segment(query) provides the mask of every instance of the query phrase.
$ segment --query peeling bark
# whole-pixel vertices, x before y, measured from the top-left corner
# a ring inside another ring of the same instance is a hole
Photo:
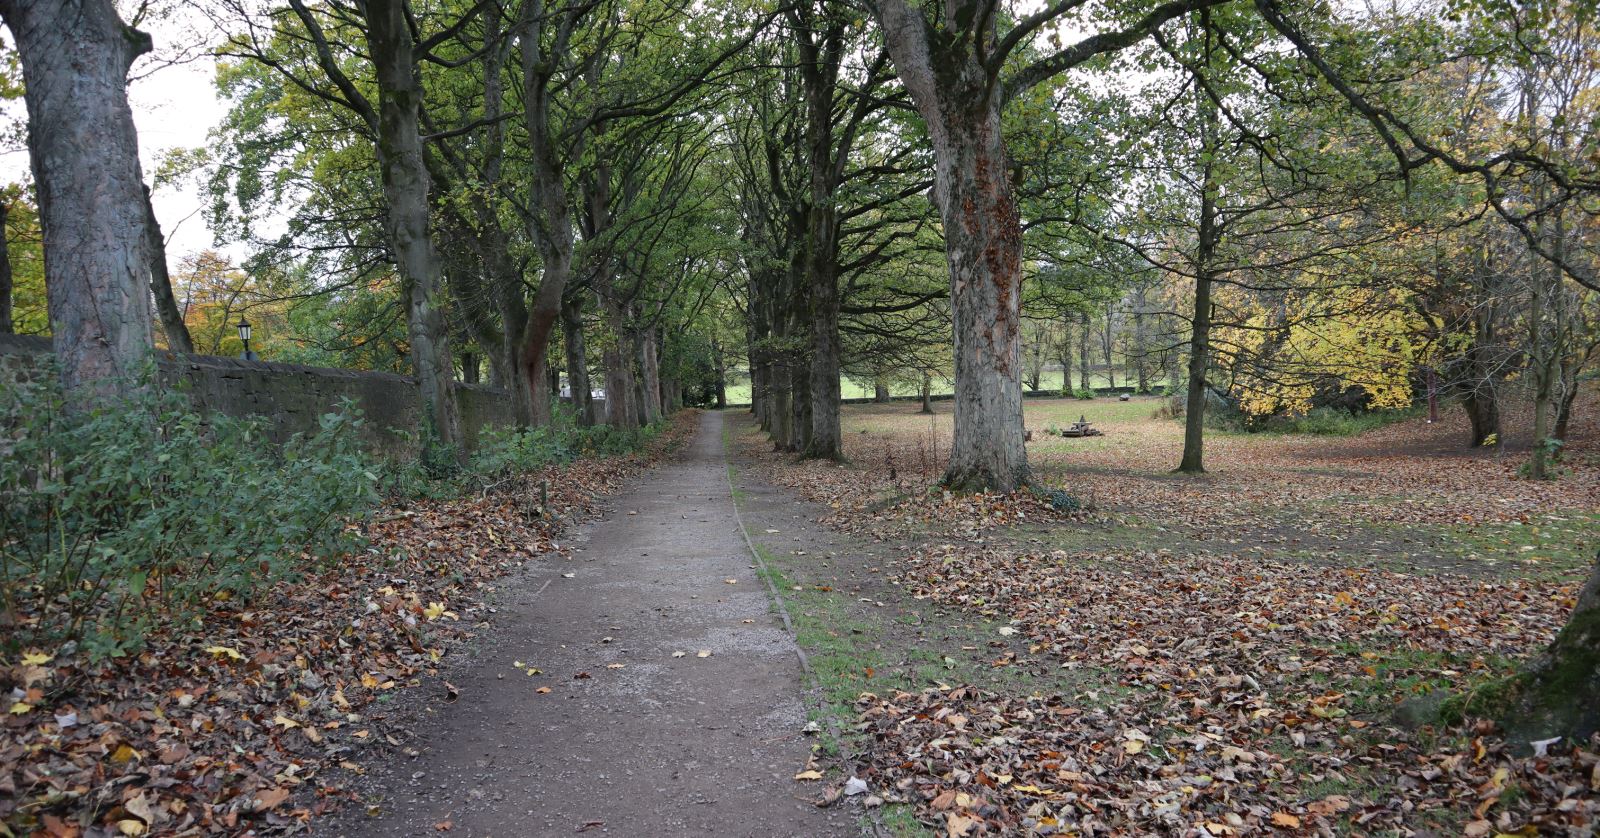
[[[876,5],[887,45],[902,79],[926,125],[935,151],[935,195],[945,234],[954,318],[955,391],[953,445],[944,484],[955,489],[1012,491],[1028,483],[1030,475],[1023,438],[1022,395],[1020,377],[1021,223],[1013,193],[1001,130],[1001,91],[961,36],[931,27],[921,13],[902,0],[884,0]]]

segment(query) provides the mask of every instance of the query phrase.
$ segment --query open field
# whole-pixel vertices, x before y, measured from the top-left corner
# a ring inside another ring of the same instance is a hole
[[[839,757],[888,796],[877,826],[893,834],[929,834],[980,823],[992,831],[1050,834],[1059,826],[1133,834],[1588,834],[1600,807],[1590,779],[1597,763],[1593,742],[1538,758],[1466,709],[1545,645],[1564,621],[1600,542],[1600,445],[1592,397],[1581,403],[1559,481],[1533,482],[1518,477],[1523,450],[1467,452],[1459,414],[1437,425],[1409,419],[1347,439],[1209,433],[1206,476],[1173,475],[1181,446],[1181,423],[1151,417],[1161,400],[1029,400],[1030,456],[1039,485],[1062,489],[1086,509],[1058,514],[1033,495],[957,497],[929,490],[949,452],[951,416],[920,416],[907,404],[845,407],[847,464],[804,463],[771,453],[748,420],[737,440],[752,470],[813,500],[821,525],[883,553],[853,564],[821,550],[777,552],[769,560],[795,592],[801,642],[829,668],[819,674],[843,736]],[[1043,433],[1083,416],[1106,432],[1101,438],[1063,439]]]
[[[751,389],[748,373],[742,370],[731,371],[727,394],[728,403],[734,406],[749,405],[751,397]],[[841,398],[846,399],[862,399],[874,397],[874,392],[870,383],[864,385],[860,382],[847,376],[841,376]],[[1058,393],[1061,389],[1061,370],[1045,370],[1041,378],[1041,391]],[[891,396],[907,398],[918,396],[920,392],[914,384],[898,384],[890,386]],[[947,380],[934,379],[932,390],[934,395],[949,395],[952,391],[952,384]],[[1091,375],[1093,386],[1100,388],[1113,386],[1102,370],[1094,370]],[[1077,386],[1081,377],[1074,371],[1073,386]],[[1127,385],[1120,374],[1116,379],[1117,385]],[[1152,386],[1165,383],[1165,378],[1152,382]]]

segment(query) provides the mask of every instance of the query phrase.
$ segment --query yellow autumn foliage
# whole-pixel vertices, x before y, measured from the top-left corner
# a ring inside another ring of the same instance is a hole
[[[1311,409],[1315,393],[1335,382],[1340,390],[1358,386],[1368,395],[1372,408],[1407,408],[1412,402],[1412,380],[1424,350],[1417,338],[1425,326],[1404,299],[1408,292],[1398,289],[1346,288],[1295,290],[1271,306],[1258,298],[1235,300],[1236,325],[1218,328],[1219,345],[1234,347],[1217,358],[1231,392],[1246,415],[1303,415]]]

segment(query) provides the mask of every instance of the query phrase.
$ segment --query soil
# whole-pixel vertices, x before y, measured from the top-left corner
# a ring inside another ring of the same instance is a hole
[[[586,526],[572,540],[570,558],[535,561],[505,584],[496,622],[482,633],[471,657],[442,676],[459,694],[451,701],[442,682],[427,703],[392,711],[414,725],[390,761],[351,783],[359,799],[317,828],[318,834],[356,836],[443,834],[473,836],[603,834],[626,835],[818,836],[859,834],[851,810],[815,806],[820,787],[792,779],[805,768],[814,741],[805,735],[804,673],[793,637],[784,628],[740,532],[729,489],[720,413],[705,413],[698,434],[682,458],[645,474],[636,486],[613,501],[609,516]]]

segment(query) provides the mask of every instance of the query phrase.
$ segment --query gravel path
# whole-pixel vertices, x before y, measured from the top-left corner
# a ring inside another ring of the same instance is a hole
[[[707,412],[686,455],[643,475],[638,485],[615,500],[609,517],[578,532],[571,561],[536,562],[508,584],[496,624],[481,640],[475,659],[447,676],[461,690],[459,699],[422,710],[417,758],[401,756],[365,779],[373,814],[352,805],[329,833],[356,836],[425,835],[510,836],[592,834],[630,835],[815,836],[859,834],[849,811],[819,809],[808,801],[823,789],[791,778],[805,767],[810,742],[803,734],[802,676],[793,639],[783,629],[743,542],[728,491],[721,414]]]

